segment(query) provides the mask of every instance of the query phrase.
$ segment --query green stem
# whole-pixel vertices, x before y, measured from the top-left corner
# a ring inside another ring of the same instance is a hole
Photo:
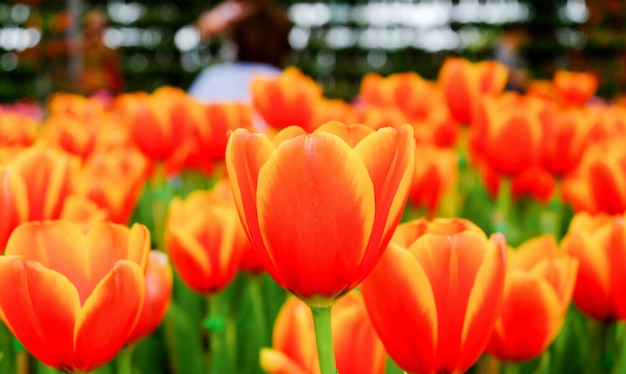
[[[494,231],[498,231],[503,233],[506,237],[510,232],[508,223],[510,216],[510,211],[512,203],[511,179],[505,175],[501,180],[496,203],[496,210],[493,219],[493,223]]]
[[[521,372],[521,366],[519,363],[507,361],[502,361],[501,364],[501,373],[504,374],[520,374]]]
[[[246,372],[254,372],[258,371],[259,364],[258,353],[261,347],[271,347],[271,338],[268,332],[268,323],[265,308],[265,302],[263,297],[262,284],[262,277],[259,275],[251,275],[248,282],[250,295],[250,301],[253,324],[252,323],[255,339],[248,339],[247,352],[252,352],[252,355],[246,355],[246,360],[245,364]]]
[[[617,374],[626,372],[626,363],[625,359],[626,351],[626,325],[622,322],[618,322],[616,338],[617,342],[617,348],[616,361],[615,361],[612,369],[611,374]]]
[[[331,317],[331,312],[332,306],[322,307],[315,307],[311,307],[314,323],[318,355],[320,364],[321,374],[337,374],[332,336]]]
[[[117,364],[116,366],[117,370],[117,374],[132,374],[133,370],[133,366],[132,362],[133,354],[135,348],[135,344],[130,344],[120,351],[117,358]]]
[[[610,325],[605,323],[589,319],[588,323],[589,341],[588,339],[589,347],[589,353],[587,362],[588,366],[585,373],[594,374],[605,374],[609,372],[605,367],[604,363],[607,347],[607,339],[610,327]]]
[[[227,373],[231,372],[229,367],[230,361],[227,343],[226,326],[226,318],[221,311],[219,298],[217,294],[213,294],[208,297],[208,318],[205,324],[209,331],[209,372],[215,374]]]
[[[27,352],[25,351],[21,351],[17,353],[16,357],[17,363],[16,362],[17,372],[19,374],[28,374],[29,372],[29,356]]]

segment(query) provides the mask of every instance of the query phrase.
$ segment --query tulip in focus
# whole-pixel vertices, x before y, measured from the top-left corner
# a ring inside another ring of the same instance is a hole
[[[0,282],[11,287],[0,287],[0,304],[2,320],[21,343],[33,356],[48,366],[65,371],[88,371],[103,365],[113,358],[126,342],[140,314],[145,295],[145,285],[144,274],[150,246],[150,237],[148,229],[141,225],[135,225],[131,228],[110,223],[98,223],[85,235],[77,225],[65,221],[28,222],[16,228],[8,242],[4,257],[0,257]]]
[[[370,321],[361,295],[356,292],[351,292],[337,302],[332,311],[332,325],[334,345],[338,372],[342,374],[385,374],[386,354],[384,348]],[[262,369],[269,374],[319,374],[320,370],[318,364],[313,320],[311,316],[310,308],[301,300],[291,296],[282,307],[275,322],[272,348],[265,348],[261,350],[260,361]]]
[[[512,361],[524,361],[537,357],[549,346],[556,337],[562,325],[570,303],[577,273],[578,261],[569,255],[559,252],[558,245],[552,236],[541,236],[525,242],[516,250],[509,251],[507,259],[507,272],[501,313],[487,347],[489,353],[501,360]]]
[[[140,316],[128,340],[129,344],[150,335],[160,324],[168,308],[172,294],[173,282],[173,276],[168,257],[163,251],[152,250],[149,255],[145,277],[145,299]]]
[[[404,370],[410,373],[453,373],[465,371],[477,360],[485,348],[501,309],[505,275],[506,242],[503,236],[498,233],[489,238],[476,226],[467,220],[438,218],[431,222],[423,220],[410,221],[399,226],[381,260],[369,276],[363,281],[361,288],[367,309],[373,324],[390,357]]]
[[[362,125],[347,125],[337,122],[329,122],[310,134],[288,128],[289,136],[279,133],[275,137],[283,141],[274,143],[266,136],[239,129],[231,134],[226,153],[227,168],[235,200],[242,222],[267,271],[279,284],[310,304],[323,308],[332,304],[334,300],[356,287],[375,265],[394,231],[405,205],[414,170],[414,145],[412,128],[408,124],[397,129],[387,128],[374,131]]]
[[[574,303],[584,314],[598,321],[608,323],[618,320],[626,320],[626,271],[626,224],[624,216],[610,216],[602,214],[593,216],[583,212],[575,215],[571,222],[567,233],[561,243],[562,250],[578,259],[579,267],[573,297]]]

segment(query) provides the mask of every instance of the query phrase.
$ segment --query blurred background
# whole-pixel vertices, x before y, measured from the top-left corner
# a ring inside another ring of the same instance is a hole
[[[415,71],[426,78],[435,79],[443,60],[449,55],[460,55],[472,60],[491,59],[506,30],[524,30],[526,37],[519,51],[531,76],[535,78],[551,78],[555,69],[590,70],[600,75],[600,96],[611,97],[623,93],[626,87],[626,35],[624,28],[626,17],[626,2],[614,0],[476,0],[366,1],[362,0],[310,2],[276,0],[276,4],[284,8],[293,24],[288,40],[293,50],[289,62],[320,82],[327,96],[348,99],[356,95],[362,75],[372,71],[385,75],[402,71]],[[119,55],[124,91],[151,90],[163,85],[172,85],[186,89],[204,67],[234,58],[233,45],[223,38],[201,39],[193,25],[201,13],[217,5],[216,1],[185,0],[173,1],[146,0],[126,1],[69,0],[59,1],[32,0],[0,2],[0,102],[10,102],[24,98],[42,100],[55,91],[77,91],[74,78],[81,66],[89,63],[89,55],[72,43],[86,34],[91,24],[85,21],[85,15],[94,10],[109,19],[91,21],[104,23],[100,36],[105,46]]]

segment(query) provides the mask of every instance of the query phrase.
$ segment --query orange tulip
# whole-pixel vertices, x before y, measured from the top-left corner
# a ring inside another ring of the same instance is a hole
[[[8,239],[13,230],[21,223],[26,222],[28,215],[28,198],[26,192],[26,188],[23,181],[14,170],[9,168],[0,166],[0,210],[2,213],[0,216],[0,254],[4,251]]]
[[[484,61],[477,63],[473,63],[461,58],[451,57],[445,60],[439,73],[438,79],[438,83],[444,95],[445,101],[452,115],[456,121],[467,125],[472,123],[473,114],[483,97],[494,96],[499,94],[504,90],[508,77],[508,72],[506,67],[500,63],[493,61]]]
[[[173,275],[169,263],[168,257],[164,252],[152,250],[149,255],[145,277],[145,301],[142,308],[140,316],[128,340],[131,343],[148,336],[159,326],[166,312],[169,305],[172,293],[173,283]]]
[[[0,146],[30,146],[33,142],[35,138],[38,122],[30,116],[12,112],[8,112],[6,113],[0,112]]]
[[[579,268],[573,298],[578,308],[589,317],[602,322],[611,322],[617,319],[626,320],[626,271],[626,224],[623,216],[612,217],[605,215],[592,216],[586,213],[577,213],[571,221],[568,231],[561,244],[563,250],[579,260]]]
[[[48,106],[51,116],[67,116],[83,122],[89,122],[106,111],[106,106],[103,100],[96,98],[91,98],[76,94],[62,93],[56,93],[49,98]]]
[[[399,226],[389,246],[370,276],[363,281],[361,288],[367,309],[373,324],[390,356],[401,368],[410,373],[448,373],[465,371],[478,359],[485,347],[500,311],[505,277],[506,244],[502,234],[495,234],[489,239],[477,226],[463,219],[437,219],[431,222],[423,220],[410,221]]]
[[[78,177],[76,190],[80,194],[85,196],[107,212],[111,220],[116,223],[125,224],[129,221],[135,209],[149,171],[148,160],[137,150],[133,148],[128,148],[105,152],[95,152],[86,160]]]
[[[199,293],[211,293],[218,292],[226,286],[236,275],[247,238],[237,234],[241,224],[234,205],[230,199],[222,195],[219,190],[192,192],[184,201],[177,197],[172,200],[167,218],[166,237],[167,247],[173,266],[187,286]]]
[[[602,212],[610,214],[622,214],[626,209],[626,151],[623,147],[623,143],[617,143],[607,147],[595,147],[588,150],[583,158],[578,174],[572,176],[564,181],[563,190],[564,199],[572,205],[576,211],[587,211],[591,213],[597,213]]]
[[[312,128],[315,129],[325,123],[331,121],[339,121],[345,123],[358,123],[358,114],[355,108],[345,101],[338,99],[326,99],[324,98],[317,103],[313,117],[310,123]]]
[[[284,140],[276,145],[266,136],[238,129],[230,137],[226,153],[226,162],[236,204],[247,234],[255,246],[268,273],[282,286],[308,302],[320,306],[327,306],[334,300],[356,286],[371,271],[395,229],[405,205],[414,170],[414,145],[412,127],[406,125],[397,130],[389,128],[374,131],[362,125],[349,126],[338,122],[329,122],[310,134],[294,134],[291,138],[276,135]]]
[[[542,148],[542,128],[539,115],[541,107],[537,101],[525,99],[515,93],[510,93],[499,98],[486,98],[476,113],[476,121],[471,129],[473,151],[497,172],[503,174],[513,176],[520,173],[526,169],[539,164]]]
[[[584,152],[590,143],[590,135],[593,128],[591,113],[587,111],[572,109],[561,109],[561,110],[550,108],[543,123],[544,139],[544,148],[542,160],[542,164],[546,170],[558,176],[562,176],[575,170],[580,163]]]
[[[520,199],[524,197],[530,197],[546,204],[552,196],[554,191],[556,182],[554,177],[545,170],[538,167],[533,167],[523,171],[511,180],[511,190],[512,196],[516,199]],[[480,167],[486,187],[489,192],[494,198],[498,196],[502,178],[500,175],[486,165]]]
[[[73,222],[78,224],[82,227],[84,232],[88,232],[94,224],[101,222],[109,221],[109,217],[107,212],[99,207],[93,202],[83,196],[74,194],[67,197],[65,200],[59,219]]]
[[[415,165],[416,170],[409,195],[409,199],[413,204],[423,206],[427,208],[430,216],[433,217],[436,213],[443,195],[453,187],[456,181],[457,167],[457,155],[456,151],[449,149],[444,149],[424,144],[417,147],[415,151],[416,160]]]
[[[29,210],[27,220],[47,220],[59,218],[66,197],[71,194],[75,184],[75,179],[79,166],[79,159],[63,152],[41,146],[35,146],[20,153],[6,166],[17,173],[22,180],[28,197]]]
[[[562,103],[566,105],[583,105],[593,96],[598,86],[598,77],[592,73],[588,72],[575,72],[560,70],[554,74],[553,81],[557,97],[560,101]]]
[[[112,359],[125,343],[137,320],[143,304],[145,291],[144,271],[150,246],[149,232],[146,227],[139,225],[129,228],[109,223],[97,224],[85,235],[77,225],[64,221],[51,221],[46,223],[34,222],[21,225],[13,233],[7,245],[5,256],[0,257],[0,283],[13,286],[0,288],[0,316],[6,325],[29,352],[46,365],[65,371],[89,371],[102,365]]]
[[[338,372],[342,374],[384,374],[386,354],[383,346],[375,332],[366,311],[361,295],[355,292],[351,292],[337,302],[332,311],[332,334]],[[302,301],[293,297],[288,299],[279,312],[274,327],[273,348],[265,348],[261,350],[260,360],[262,369],[269,374],[314,374],[320,372],[317,356],[316,341],[313,320],[309,307]]]
[[[269,79],[257,76],[251,83],[252,105],[259,113],[268,126],[280,129],[293,125],[299,125],[311,132],[310,123],[313,117],[317,103],[322,99],[322,87],[295,67],[288,67],[277,77]]]
[[[552,236],[541,236],[525,242],[516,251],[510,250],[507,259],[507,272],[501,313],[487,347],[489,353],[501,360],[524,361],[536,357],[550,345],[560,330],[571,300],[577,273],[578,261],[573,257],[558,252],[558,245]]]

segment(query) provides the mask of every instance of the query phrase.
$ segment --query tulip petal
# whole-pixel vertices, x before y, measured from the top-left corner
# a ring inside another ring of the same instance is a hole
[[[365,257],[362,262],[363,272],[365,276],[370,268],[375,264],[381,253],[387,245],[400,219],[408,198],[408,194],[415,170],[415,164],[413,129],[410,125],[403,125],[399,130],[383,129],[371,134],[362,140],[354,149],[366,166],[373,184],[376,197],[375,220]]]
[[[353,149],[361,140],[374,131],[373,129],[367,126],[358,124],[354,125],[347,125],[337,121],[330,121],[320,126],[316,129],[315,133],[325,132],[334,134],[342,138]]]
[[[366,306],[373,325],[390,356],[403,369],[410,372],[430,372],[437,369],[434,361],[438,340],[437,333],[438,329],[437,308],[432,288],[428,277],[418,260],[408,251],[392,243],[383,254],[374,269],[361,285],[361,289]]]
[[[310,374],[310,371],[297,365],[290,357],[279,350],[267,348],[262,348],[260,352],[260,365],[263,370],[269,374]]]
[[[609,277],[610,290],[615,316],[621,319],[626,318],[626,284],[626,271],[623,270],[626,263],[626,222],[623,217],[617,217],[614,222],[606,249],[606,255],[608,259],[609,273]]]
[[[210,292],[211,288],[210,284],[211,264],[205,250],[189,231],[176,227],[169,227],[167,235],[167,242],[168,252],[173,265],[176,269],[177,273],[188,287],[199,292]]]
[[[106,276],[98,284],[83,306],[78,317],[75,329],[75,345],[74,368],[78,370],[88,371],[102,365],[111,360],[124,345],[134,326],[141,312],[145,295],[145,283],[143,271],[136,263],[126,260],[120,260]]]
[[[277,316],[274,328],[273,341],[273,347],[283,353],[293,361],[293,363],[300,367],[308,369],[312,368],[317,360],[317,350],[314,329],[313,320],[310,307],[301,300],[291,296],[285,303]]]
[[[325,298],[333,298],[346,291],[355,277],[360,277],[355,272],[363,257],[374,220],[374,190],[367,170],[357,156],[343,140],[333,134],[322,133],[295,138],[281,144],[259,171],[257,198],[260,228],[273,265],[280,273],[284,286],[300,296],[306,298],[319,295]],[[268,268],[268,272],[273,275],[272,269]]]
[[[79,295],[74,286],[62,275],[56,272],[45,268],[40,263],[27,261],[18,256],[1,256],[0,261],[0,284],[4,285],[0,290],[0,306],[6,319],[7,324],[27,350],[39,360],[47,365],[60,369],[71,362],[73,349],[74,326],[80,307]]]
[[[233,196],[241,221],[248,236],[255,247],[263,264],[270,274],[274,275],[276,281],[280,283],[280,275],[275,270],[265,248],[259,227],[257,209],[257,187],[259,170],[275,149],[275,145],[263,134],[250,134],[246,129],[237,129],[230,136],[227,146],[225,159],[228,174],[231,184]]]
[[[63,274],[77,288],[82,303],[91,292],[96,284],[91,284],[89,274],[89,251],[84,250],[85,236],[80,230],[78,226],[66,221],[50,221],[48,222],[30,222],[22,225],[15,229],[7,244],[6,255],[22,255],[26,261],[38,261],[45,267]]]

